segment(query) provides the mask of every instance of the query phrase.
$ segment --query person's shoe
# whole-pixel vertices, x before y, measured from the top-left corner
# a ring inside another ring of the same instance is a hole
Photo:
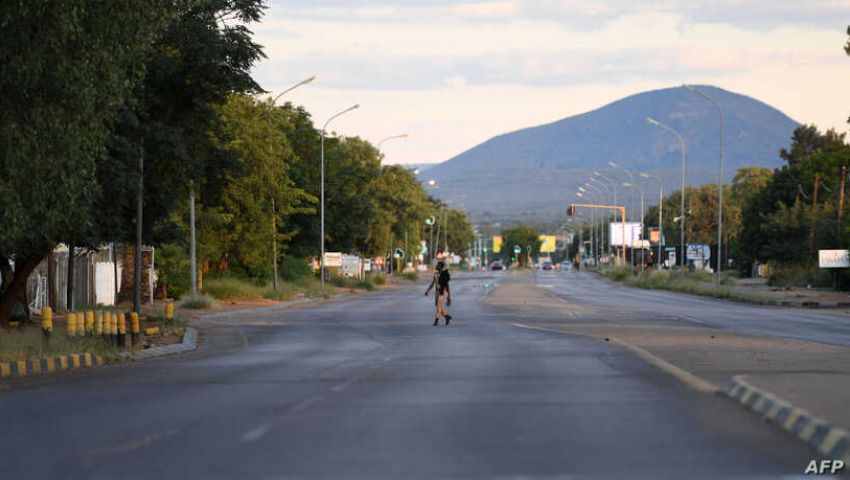
[[[447,325],[451,322],[449,321],[453,318],[449,315],[446,315],[445,318],[445,325]]]
[[[438,326],[439,318],[435,319],[435,320],[433,324],[433,326]]]

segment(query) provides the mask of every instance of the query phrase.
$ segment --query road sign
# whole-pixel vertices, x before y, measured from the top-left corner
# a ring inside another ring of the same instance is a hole
[[[517,245],[516,244],[513,248],[513,252],[516,254],[522,253],[521,252],[521,247]]]
[[[503,241],[503,237],[500,235],[497,235],[493,236],[493,252],[496,253],[500,253]]]
[[[395,251],[394,256],[395,254],[395,258],[401,259],[405,258],[405,252],[403,249],[397,248]]]
[[[342,267],[342,252],[325,252],[324,265],[326,267]]]
[[[819,250],[819,268],[846,268],[850,267],[850,250]]]

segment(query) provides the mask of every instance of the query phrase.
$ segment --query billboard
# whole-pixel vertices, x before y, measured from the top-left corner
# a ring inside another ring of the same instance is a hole
[[[496,253],[500,253],[502,247],[503,239],[501,235],[494,235],[493,238],[493,252]]]
[[[552,253],[556,251],[556,247],[557,237],[554,235],[540,235],[539,239],[541,242],[540,253]]]
[[[690,261],[692,260],[696,261],[698,260],[705,261],[711,259],[711,250],[709,244],[694,244],[687,244],[686,260]]]
[[[643,225],[637,222],[625,222],[625,238],[627,247],[639,246],[642,238],[641,234]],[[609,237],[611,246],[623,246],[623,224],[619,222],[611,222],[609,225]]]
[[[819,250],[819,268],[846,268],[850,267],[850,251],[846,250]]]

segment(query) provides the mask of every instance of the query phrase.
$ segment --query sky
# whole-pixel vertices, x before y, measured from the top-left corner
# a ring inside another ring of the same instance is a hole
[[[318,81],[288,93],[285,99],[308,108],[318,128],[332,115],[357,103],[360,108],[333,121],[328,130],[341,134],[361,137],[376,143],[389,136],[409,133],[409,138],[387,141],[382,147],[386,163],[440,163],[499,134],[545,123],[592,110],[631,94],[688,83],[710,84],[762,100],[801,122],[847,132],[850,108],[850,58],[844,52],[850,20],[850,0],[600,0],[458,0],[271,0],[263,22],[250,26],[268,56],[252,72],[262,87],[274,94],[315,74]]]

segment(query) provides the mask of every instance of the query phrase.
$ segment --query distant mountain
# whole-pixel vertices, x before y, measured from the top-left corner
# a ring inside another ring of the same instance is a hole
[[[678,141],[672,134],[646,122],[646,117],[653,117],[680,132],[686,143],[686,179],[688,184],[703,184],[717,180],[719,123],[716,109],[704,99],[682,86],[640,93],[620,100],[593,111],[563,119],[552,123],[500,135],[427,170],[420,180],[435,179],[440,187],[434,190],[435,196],[469,211],[476,222],[556,222],[563,219],[565,206],[575,200],[575,191],[596,170],[626,182],[626,175],[608,166],[609,161],[617,162],[635,173],[647,172],[664,178],[666,192],[678,190],[680,161]],[[791,136],[798,123],[773,107],[750,97],[709,86],[697,86],[718,101],[724,110],[726,126],[724,157],[725,178],[729,181],[738,168],[747,166],[778,167],[781,163],[778,152],[789,145]],[[647,202],[657,197],[657,186],[648,187]],[[621,196],[632,190],[621,187]]]

